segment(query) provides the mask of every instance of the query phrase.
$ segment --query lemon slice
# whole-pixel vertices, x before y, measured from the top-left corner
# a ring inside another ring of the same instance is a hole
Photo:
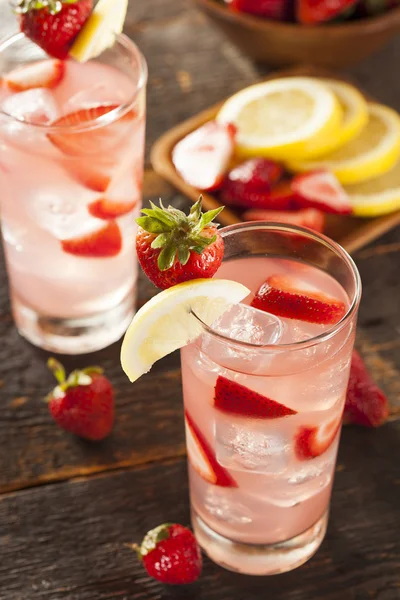
[[[379,177],[357,184],[345,186],[347,192],[355,215],[361,217],[373,217],[386,214],[400,209],[400,161],[398,161],[392,169]]]
[[[217,122],[232,123],[237,127],[237,153],[243,156],[264,156],[276,159],[288,160],[293,159],[302,160],[315,155],[326,142],[326,138],[339,127],[342,119],[342,113],[339,102],[333,93],[325,86],[314,79],[306,77],[290,77],[272,80],[251,86],[239,92],[226,101],[217,116]]]
[[[126,333],[121,350],[121,360],[122,368],[132,382],[148,371],[156,361],[191,342],[202,333],[203,329],[198,319],[193,315],[192,310],[205,324],[210,325],[224,313],[232,304],[236,304],[246,297],[250,292],[246,287],[239,283],[233,281],[216,279],[196,279],[172,287],[157,294],[138,311],[132,321]]]
[[[122,32],[128,6],[128,0],[100,0],[97,4],[76,39],[69,53],[71,57],[80,62],[85,62],[100,55],[101,53],[114,44],[116,36]]]
[[[343,114],[343,119],[341,125],[326,138],[324,144],[322,144],[319,150],[321,156],[329,153],[342,146],[358,135],[367,124],[368,120],[368,105],[363,95],[353,86],[344,82],[327,79],[321,79],[320,81],[330,89],[335,95],[339,101]]]
[[[304,162],[292,161],[288,163],[288,167],[294,171],[303,172],[322,168],[332,171],[342,184],[351,184],[361,182],[383,174],[393,167],[400,155],[400,118],[397,112],[383,105],[368,103],[369,121],[365,127],[357,137],[335,151],[321,159]]]

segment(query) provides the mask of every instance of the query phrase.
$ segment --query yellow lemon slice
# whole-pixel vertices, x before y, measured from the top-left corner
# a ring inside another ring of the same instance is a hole
[[[362,94],[353,86],[344,82],[326,79],[321,79],[320,81],[325,85],[334,93],[338,100],[342,109],[343,117],[341,125],[325,139],[325,144],[322,144],[319,150],[321,156],[329,153],[342,146],[358,135],[367,124],[368,120],[368,107],[367,102]]]
[[[297,161],[289,161],[288,166],[292,171],[303,172],[322,168],[332,171],[342,184],[349,184],[358,183],[378,176],[386,172],[393,167],[400,155],[400,118],[397,112],[380,104],[368,103],[369,119],[367,124],[358,136],[343,146],[323,158],[305,162]]]
[[[222,315],[231,306],[238,303],[246,297],[250,292],[246,287],[239,283],[230,280],[210,279],[196,279],[172,287],[157,294],[138,311],[132,321],[126,333],[121,350],[121,360],[122,368],[132,382],[136,380],[150,369],[154,363],[168,354],[188,344],[202,333],[203,328],[200,322],[193,313],[206,324],[210,325]]]
[[[128,0],[99,0],[97,4],[76,39],[69,53],[71,57],[80,62],[85,62],[100,55],[103,52],[114,44],[116,36],[122,32],[128,6]]]
[[[263,156],[281,160],[288,160],[292,159],[303,160],[318,153],[320,147],[326,143],[326,138],[339,127],[342,119],[342,111],[338,100],[328,88],[313,78],[305,77],[290,77],[267,81],[251,86],[239,92],[226,101],[217,116],[217,122],[232,123],[237,127],[237,154],[244,156]]]
[[[353,209],[354,215],[361,217],[373,217],[386,214],[400,209],[400,161],[398,161],[392,169],[379,177],[357,184],[345,186],[346,193],[347,192]]]

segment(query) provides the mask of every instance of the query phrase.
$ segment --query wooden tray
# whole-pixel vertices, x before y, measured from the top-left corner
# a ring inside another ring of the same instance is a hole
[[[194,202],[198,199],[201,192],[203,196],[203,205],[208,211],[221,205],[218,199],[213,195],[203,192],[187,184],[176,171],[171,158],[173,148],[182,138],[208,121],[214,119],[223,103],[223,101],[185,121],[165,133],[154,145],[151,152],[151,160],[154,170]],[[337,241],[350,253],[355,251],[380,236],[400,223],[400,211],[372,219],[364,219],[331,215],[327,215],[326,235]],[[304,67],[272,73],[267,79],[279,77],[304,75],[311,76],[321,76],[338,79],[337,75],[324,70],[311,67]],[[241,222],[240,216],[230,209],[226,208],[220,215],[219,219],[224,226]]]

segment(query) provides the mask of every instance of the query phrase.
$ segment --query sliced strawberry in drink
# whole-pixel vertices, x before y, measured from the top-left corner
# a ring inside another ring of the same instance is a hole
[[[352,211],[350,201],[348,195],[342,187],[334,174],[326,170],[319,170],[295,176],[292,181],[292,189],[295,195],[297,206],[318,208],[326,212],[340,214],[350,214]]]
[[[309,460],[317,457],[321,455],[331,446],[337,435],[341,425],[341,419],[336,418],[318,427],[316,426],[301,426],[298,431],[295,437],[295,454],[299,460]]]
[[[56,60],[45,60],[33,63],[23,67],[14,70],[5,76],[2,81],[4,85],[14,92],[19,92],[29,90],[35,88],[46,88],[50,89],[55,87],[60,83],[64,76],[65,70],[65,65],[63,61],[55,59]]]
[[[214,404],[215,408],[225,413],[238,415],[250,418],[269,419],[274,419],[296,414],[297,412],[280,403],[258,393],[234,381],[228,379],[222,376],[218,376],[215,388]]]
[[[309,208],[304,210],[293,211],[255,210],[257,209],[246,211],[243,215],[243,219],[246,221],[263,221],[284,223],[306,227],[321,233],[324,231],[325,221],[325,216],[323,212],[316,209]]]
[[[185,413],[185,422],[188,460],[196,472],[207,482],[222,487],[238,487],[236,482],[231,476],[228,471],[219,464],[212,449],[202,433],[186,410]]]
[[[376,385],[368,371],[360,355],[354,349],[353,353],[348,387],[347,392],[344,415],[345,422],[349,423],[353,423],[369,427],[376,427],[381,425],[387,420],[389,413],[389,405],[388,400],[383,391]]]
[[[210,121],[178,142],[174,148],[172,155],[174,166],[186,183],[201,190],[214,190],[220,186],[234,151],[234,141],[236,130],[234,126],[229,124],[221,124],[214,121]]]
[[[293,194],[291,190],[282,190],[274,191],[273,187],[278,181],[283,173],[283,168],[274,161],[262,158],[254,158],[245,161],[234,168],[229,172],[222,183],[221,196],[222,202],[226,204],[246,208],[259,208],[284,209],[289,207]],[[289,191],[289,197],[287,191]]]
[[[110,114],[110,122],[107,121],[106,115],[112,111],[118,109],[119,105],[113,104],[105,104],[75,111],[64,116],[53,123],[53,127],[60,128],[57,132],[47,134],[52,143],[56,146],[65,154],[72,156],[83,156],[93,154],[100,156],[112,147],[116,147],[121,139],[128,135],[127,125],[135,120],[135,112],[132,110],[121,117],[114,119]],[[78,129],[82,126],[88,125],[93,121],[93,127]],[[102,118],[105,119],[101,122],[97,121]],[[65,131],[61,130],[65,127]]]
[[[109,220],[110,219],[114,219],[129,213],[133,210],[136,205],[136,201],[128,202],[123,202],[113,201],[106,198],[102,198],[89,204],[88,209],[90,214],[95,217],[101,219]]]
[[[106,164],[97,162],[94,164],[87,164],[88,161],[80,162],[77,159],[64,164],[65,166],[73,178],[84,186],[94,191],[102,193],[106,192],[110,186],[115,166],[114,164]]]
[[[347,312],[344,302],[328,296],[292,277],[281,275],[272,275],[259,288],[251,304],[255,308],[271,313],[277,316],[320,324],[334,324],[341,320]]]
[[[113,221],[109,221],[108,223],[103,225],[100,229],[71,238],[63,240],[61,240],[62,249],[67,253],[77,256],[91,258],[105,258],[117,256],[122,248],[122,236],[118,224]]]

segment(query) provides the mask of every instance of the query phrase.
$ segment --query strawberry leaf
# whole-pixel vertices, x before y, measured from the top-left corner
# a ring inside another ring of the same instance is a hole
[[[158,234],[168,232],[170,229],[166,224],[154,219],[150,217],[144,216],[145,217],[140,217],[136,219],[136,223],[146,231],[150,233]]]
[[[158,266],[161,271],[164,271],[169,269],[173,266],[177,250],[175,246],[171,243],[164,247],[160,254],[158,258]]]

